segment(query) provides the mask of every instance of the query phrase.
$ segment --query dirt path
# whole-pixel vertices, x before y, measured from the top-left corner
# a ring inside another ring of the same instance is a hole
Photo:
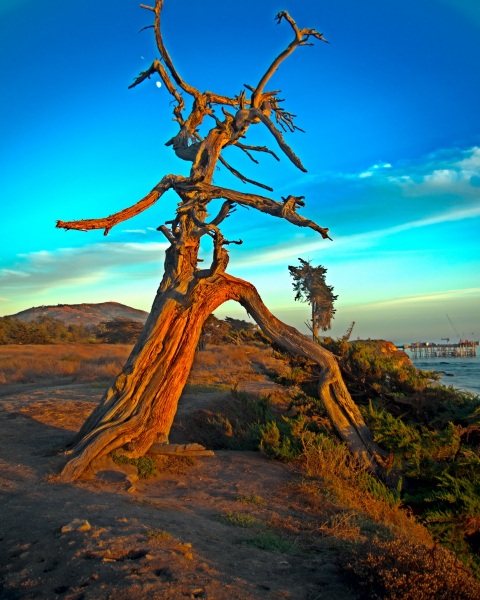
[[[49,475],[57,472],[64,459],[55,452],[64,445],[100,398],[104,386],[61,384],[49,387],[18,386],[0,393],[0,491],[2,506],[0,520],[0,598],[7,599],[160,599],[205,598],[212,600],[250,599],[347,600],[356,596],[346,587],[329,555],[314,559],[291,543],[274,551],[258,547],[272,540],[272,524],[307,518],[289,491],[296,475],[282,464],[268,460],[258,452],[217,451],[213,457],[197,458],[195,466],[176,465],[175,472],[163,472],[153,479],[141,480],[132,492],[124,474],[110,462],[95,477],[70,485],[55,483]],[[218,394],[189,394],[182,400],[181,413],[185,418],[200,405],[219,398]]]

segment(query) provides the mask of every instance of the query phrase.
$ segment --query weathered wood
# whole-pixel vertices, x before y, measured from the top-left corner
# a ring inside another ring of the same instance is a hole
[[[181,130],[167,142],[179,157],[193,162],[189,177],[166,175],[145,198],[130,207],[105,218],[57,222],[57,227],[81,230],[104,229],[106,235],[112,227],[152,206],[167,190],[172,189],[180,199],[175,218],[159,228],[170,244],[166,252],[164,275],[145,326],[124,367],[68,447],[69,460],[61,473],[61,480],[71,481],[81,476],[92,462],[117,449],[133,458],[140,457],[168,438],[179,400],[190,371],[204,322],[215,309],[228,300],[238,301],[255,320],[266,335],[289,351],[299,354],[317,363],[321,368],[318,391],[334,426],[353,452],[364,457],[374,470],[380,470],[382,462],[380,452],[345,386],[335,359],[330,353],[275,317],[268,311],[252,284],[227,274],[228,256],[225,246],[232,242],[225,239],[218,227],[238,204],[284,219],[297,226],[310,228],[329,240],[328,230],[297,214],[297,208],[305,205],[302,197],[289,195],[281,202],[255,194],[248,194],[213,185],[212,179],[219,162],[226,164],[221,154],[224,147],[238,145],[239,149],[274,153],[265,148],[245,145],[243,140],[250,126],[264,124],[274,136],[284,154],[301,170],[306,170],[269,117],[273,110],[279,123],[294,132],[293,115],[281,109],[277,91],[265,91],[265,87],[280,64],[298,47],[307,44],[310,37],[325,41],[314,29],[299,29],[288,13],[279,13],[278,21],[286,20],[294,30],[295,39],[272,63],[256,87],[244,86],[252,92],[249,100],[244,91],[232,98],[208,92],[201,92],[187,83],[179,74],[164,44],[160,24],[164,0],[156,0],[154,7],[144,7],[155,14],[154,31],[162,62],[154,61],[149,69],[138,76],[132,87],[158,72],[174,101],[173,114]],[[210,267],[200,270],[198,266],[200,241],[205,234],[213,239],[213,251]],[[207,205],[216,198],[225,200],[215,219],[207,223]],[[203,140],[197,131],[207,117],[213,119],[213,126]],[[223,120],[214,115],[213,105],[222,106]],[[190,114],[185,118],[186,96],[191,98]],[[231,171],[245,181],[250,181],[228,165]],[[236,110],[233,115],[225,106]]]
[[[163,455],[185,456],[189,456],[193,457],[198,456],[214,456],[215,454],[213,450],[207,450],[205,447],[195,443],[187,444],[169,444],[155,443],[148,449],[148,454]]]

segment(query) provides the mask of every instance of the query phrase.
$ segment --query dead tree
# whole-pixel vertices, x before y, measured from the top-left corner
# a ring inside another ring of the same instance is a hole
[[[165,256],[164,274],[146,324],[123,369],[69,445],[69,459],[61,474],[61,480],[70,481],[79,477],[93,460],[118,449],[129,457],[139,457],[145,454],[153,443],[168,436],[181,394],[188,377],[204,322],[211,313],[225,301],[235,300],[243,306],[267,336],[291,352],[298,353],[320,365],[319,394],[337,431],[355,453],[363,455],[375,469],[381,464],[378,451],[358,409],[351,399],[333,355],[294,329],[276,319],[267,309],[253,285],[226,273],[229,243],[240,244],[242,240],[226,240],[219,226],[238,206],[251,208],[288,221],[296,226],[309,228],[330,240],[327,229],[298,214],[297,209],[304,206],[303,197],[290,195],[279,201],[263,195],[238,191],[213,185],[212,178],[219,162],[242,181],[273,192],[267,185],[248,179],[225,161],[220,152],[227,146],[235,146],[256,162],[254,152],[268,153],[279,160],[273,151],[265,147],[246,145],[243,140],[250,126],[258,124],[265,126],[288,159],[302,171],[307,171],[285,140],[282,131],[295,131],[294,116],[283,109],[277,91],[266,91],[266,86],[281,63],[300,46],[311,45],[312,40],[327,41],[315,29],[300,29],[287,12],[280,12],[276,18],[278,23],[285,21],[292,30],[293,40],[273,61],[255,87],[247,85],[236,97],[223,96],[210,91],[202,92],[188,84],[178,72],[164,44],[161,23],[164,0],[156,0],[155,7],[140,5],[154,16],[154,33],[160,56],[132,82],[131,89],[154,75],[158,75],[173,99],[173,113],[179,127],[178,133],[166,143],[178,157],[192,163],[189,177],[168,174],[139,202],[105,218],[56,222],[59,228],[81,230],[103,229],[106,236],[112,227],[142,212],[158,201],[167,190],[173,190],[180,197],[175,217],[158,228],[170,243]],[[203,235],[212,239],[212,258],[209,268],[199,268],[198,252]],[[217,215],[209,219],[208,204],[215,199],[224,200]],[[198,131],[206,118],[212,120],[212,127],[203,138]]]

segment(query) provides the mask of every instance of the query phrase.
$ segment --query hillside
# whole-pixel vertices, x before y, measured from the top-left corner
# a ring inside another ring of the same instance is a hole
[[[61,304],[49,306],[42,306],[30,308],[10,316],[25,322],[30,322],[43,317],[48,317],[59,320],[68,325],[97,325],[102,322],[109,321],[119,318],[145,322],[149,313],[115,302],[102,302],[104,303]]]

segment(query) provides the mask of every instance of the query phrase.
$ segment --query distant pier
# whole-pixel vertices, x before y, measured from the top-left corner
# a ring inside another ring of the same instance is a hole
[[[475,357],[476,355],[477,346],[480,345],[478,341],[461,340],[457,343],[438,344],[427,342],[416,342],[409,344],[405,344],[403,347],[404,350],[410,350],[414,359],[445,357]]]

